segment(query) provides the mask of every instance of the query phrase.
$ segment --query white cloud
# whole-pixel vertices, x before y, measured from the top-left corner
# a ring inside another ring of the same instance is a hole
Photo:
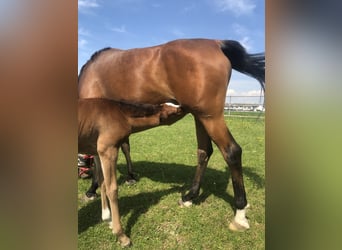
[[[234,89],[228,88],[228,90],[226,94],[226,96],[237,96],[260,97],[260,95],[263,95],[263,93],[260,89],[258,90],[241,91],[237,91]]]
[[[121,27],[114,27],[109,29],[115,32],[122,33],[127,33],[127,31],[124,25],[121,25]]]
[[[83,49],[86,45],[88,43],[87,40],[83,39],[79,39],[78,42],[78,48]]]
[[[181,29],[176,28],[172,30],[172,34],[176,36],[177,37],[184,37],[185,35],[185,33],[180,30]]]
[[[260,90],[251,90],[246,92],[242,92],[242,95],[245,96],[255,96],[259,97],[260,95],[264,95],[263,94],[262,90],[258,89]]]
[[[252,13],[256,7],[256,5],[253,0],[215,0],[212,2],[214,2],[217,8],[219,8],[220,11],[230,11],[234,13],[234,14],[238,16],[243,15],[247,15]]]
[[[191,4],[193,5],[186,6],[180,11],[183,13],[187,13],[195,9],[196,7],[196,5],[195,4]]]
[[[81,28],[78,29],[78,35],[81,36],[90,36],[90,32],[87,30],[81,27]]]
[[[97,2],[96,0],[78,0],[78,7],[81,8],[95,8],[100,6]]]
[[[226,94],[226,103],[240,103],[257,104],[261,104],[261,106],[264,102],[264,93],[259,90],[241,91],[237,91],[234,89],[228,89],[227,93]]]
[[[227,95],[231,96],[232,95],[236,95],[237,94],[235,90],[233,89],[228,88]]]
[[[246,36],[245,35],[250,33],[248,29],[243,25],[237,23],[233,23],[232,26],[233,31],[238,35],[242,36]]]
[[[239,40],[239,41],[245,48],[247,51],[253,50],[252,49],[252,42],[250,38],[251,37],[246,36]]]
[[[253,43],[249,35],[250,34],[251,34],[250,30],[243,25],[237,23],[233,23],[235,24],[232,24],[232,28],[235,34],[243,38],[238,39],[241,44],[245,47],[247,51],[249,51],[251,50],[253,46],[252,45]]]

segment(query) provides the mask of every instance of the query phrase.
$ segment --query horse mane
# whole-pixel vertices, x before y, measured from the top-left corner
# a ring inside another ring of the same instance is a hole
[[[93,53],[90,58],[81,68],[78,78],[79,79],[85,69],[91,62],[95,61],[98,56],[103,52],[107,50],[111,49],[111,47],[106,47],[104,48],[99,50]]]

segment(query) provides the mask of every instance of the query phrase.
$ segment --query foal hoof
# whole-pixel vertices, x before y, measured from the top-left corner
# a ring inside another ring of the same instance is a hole
[[[125,182],[126,185],[132,185],[136,184],[137,181],[134,179],[127,179]]]
[[[118,239],[121,247],[129,247],[131,245],[131,241],[129,237],[128,237],[124,234],[120,236],[119,235]]]
[[[98,195],[95,193],[91,193],[87,192],[84,196],[84,201],[89,202],[94,200],[98,198]]]
[[[184,207],[191,207],[192,205],[192,201],[191,200],[189,201],[183,201],[181,198],[178,202],[179,206],[183,208]]]

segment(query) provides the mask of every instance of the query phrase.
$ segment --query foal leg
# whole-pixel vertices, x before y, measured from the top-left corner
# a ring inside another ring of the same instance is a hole
[[[107,197],[106,196],[106,192],[103,180],[103,176],[101,163],[100,159],[98,155],[96,155],[95,157],[94,155],[95,169],[93,176],[94,176],[93,180],[92,187],[96,185],[97,187],[100,186],[101,190],[101,198],[102,216],[102,220],[104,221],[108,221],[108,223],[111,219],[110,210],[108,203]],[[96,189],[93,191],[96,192]]]
[[[87,190],[86,195],[91,201],[97,197],[96,191],[99,186],[99,175],[98,170],[101,169],[100,161],[98,156],[94,156],[95,167],[93,168],[92,181],[90,188]]]
[[[127,136],[127,139],[125,139],[121,146],[121,149],[126,159],[127,165],[127,169],[128,173],[126,181],[126,184],[131,185],[137,182],[136,181],[136,180],[133,173],[131,157],[130,156],[130,148],[129,139]]]
[[[195,119],[196,129],[196,133],[198,145],[197,156],[198,154],[198,164],[196,170],[195,176],[193,180],[192,186],[186,195],[184,195],[180,201],[180,205],[188,207],[192,205],[192,200],[199,196],[200,183],[208,163],[209,159],[212,154],[213,150],[211,140],[205,129],[200,121],[196,117]]]
[[[118,154],[118,147],[98,147],[98,150],[101,162],[104,179],[104,186],[106,193],[108,199],[109,199],[110,203],[112,222],[112,232],[117,236],[121,246],[129,246],[131,243],[129,238],[124,233],[120,222],[120,218],[118,204],[118,190],[116,176],[116,166]]]
[[[234,193],[234,198],[236,209],[236,213],[233,222],[229,226],[230,229],[236,231],[243,231],[249,228],[249,223],[245,216],[247,206],[248,207],[242,172],[242,166],[241,159],[242,151],[241,147],[237,144],[232,135],[228,129],[226,125],[223,117],[216,119],[202,119],[203,124],[211,138],[216,143],[229,167],[231,174],[232,181]]]

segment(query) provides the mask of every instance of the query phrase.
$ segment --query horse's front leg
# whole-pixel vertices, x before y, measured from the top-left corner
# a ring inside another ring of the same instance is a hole
[[[98,151],[101,162],[104,180],[104,187],[108,198],[110,203],[112,222],[112,232],[117,236],[121,246],[129,246],[131,243],[130,239],[126,236],[122,228],[120,221],[120,217],[118,205],[118,191],[116,175],[116,165],[118,153],[118,148],[113,146],[107,147],[100,144],[99,142],[98,147]]]
[[[202,178],[208,163],[209,159],[212,154],[213,150],[211,140],[203,126],[201,122],[195,117],[196,127],[196,133],[198,145],[197,155],[198,157],[198,164],[196,170],[195,176],[191,187],[187,194],[183,196],[179,203],[182,206],[188,207],[192,205],[192,200],[198,197]]]

